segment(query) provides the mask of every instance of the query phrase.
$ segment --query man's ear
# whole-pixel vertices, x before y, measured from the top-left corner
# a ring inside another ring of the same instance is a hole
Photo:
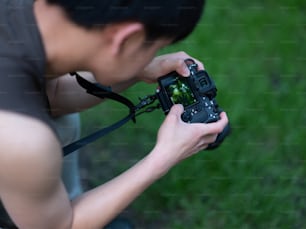
[[[108,45],[110,45],[110,50],[113,55],[117,55],[121,53],[127,48],[132,48],[136,46],[136,47],[142,45],[145,39],[145,34],[144,27],[141,23],[135,22],[125,22],[123,23],[119,23],[111,25],[109,25],[108,31],[109,35],[110,41]]]

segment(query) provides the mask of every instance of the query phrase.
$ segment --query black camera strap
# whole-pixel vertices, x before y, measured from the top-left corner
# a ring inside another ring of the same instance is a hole
[[[106,98],[118,101],[128,107],[130,113],[125,117],[117,122],[111,125],[101,129],[89,135],[67,145],[63,147],[63,155],[65,156],[86,145],[97,140],[99,138],[105,135],[122,126],[126,123],[131,120],[135,123],[136,121],[136,115],[141,113],[136,114],[136,112],[145,107],[151,104],[155,101],[156,97],[155,95],[147,96],[141,100],[140,98],[140,103],[135,106],[130,100],[118,94],[113,92],[110,87],[104,86],[98,83],[94,83],[90,82],[82,77],[76,72],[72,72],[74,73],[69,73],[73,76],[76,76],[77,82],[85,89],[87,93],[102,99]],[[159,105],[154,107],[150,107],[143,112],[150,112],[159,107]]]

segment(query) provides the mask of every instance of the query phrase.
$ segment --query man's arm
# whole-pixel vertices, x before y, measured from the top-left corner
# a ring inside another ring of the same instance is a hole
[[[75,77],[67,74],[54,79],[48,79],[46,87],[49,101],[51,108],[52,115],[56,116],[63,115],[69,113],[73,113],[82,111],[98,104],[102,102],[103,100],[87,93],[85,89],[79,85]],[[132,79],[127,82],[123,82],[119,84],[112,85],[112,90],[118,93],[124,90],[135,83],[138,80]],[[84,78],[91,82],[96,82],[95,78],[91,73],[87,72],[81,72],[80,75]]]
[[[61,181],[61,172],[62,154],[60,146],[55,137],[49,128],[39,121],[17,114],[0,112],[0,142],[1,146],[0,163],[0,196],[3,203],[10,216],[19,228],[32,229],[65,228],[101,228],[105,225],[124,208],[150,184],[156,179],[153,172],[153,166],[145,160],[139,163],[123,175],[91,191],[84,194],[77,200],[71,203]]]
[[[47,126],[39,121],[20,115],[10,113],[0,112],[0,142],[1,146],[0,163],[0,196],[10,216],[19,227],[27,229],[55,228],[59,229],[74,228],[101,228],[120,212],[151,184],[166,173],[169,169],[182,160],[194,154],[204,148],[210,143],[214,142],[217,136],[223,129],[227,123],[226,115],[222,113],[219,122],[207,124],[186,124],[179,118],[184,109],[178,105],[174,105],[159,131],[157,143],[153,150],[146,157],[131,168],[116,178],[92,190],[85,193],[71,203],[65,190],[60,177],[62,158],[62,154],[60,146],[52,132]]]
[[[158,177],[154,171],[153,165],[147,160],[141,161],[127,172],[115,179],[99,187],[84,194],[72,203],[70,201],[61,181],[61,172],[62,154],[60,146],[55,137],[49,128],[39,121],[17,114],[0,112],[0,141],[1,145],[0,164],[0,196],[3,203],[10,216],[20,229],[42,229],[55,228],[60,229],[73,228],[101,228],[105,225],[124,208],[149,185]]]
[[[124,174],[113,180],[99,187],[84,194],[77,200],[71,203],[61,181],[61,153],[60,146],[53,135],[47,127],[35,120],[12,114],[0,114],[1,124],[0,139],[2,151],[0,158],[0,196],[3,203],[9,214],[18,227],[24,229],[42,229],[55,228],[60,229],[73,228],[101,228],[124,208],[150,184],[157,178],[154,174],[153,165],[148,161],[144,160]]]
[[[60,179],[61,173],[61,164],[62,158],[60,146],[52,131],[43,123],[35,119],[22,115],[14,113],[0,111],[0,143],[1,147],[0,160],[0,197],[7,211],[14,222],[21,228],[29,229],[42,228],[68,228],[72,220],[72,213],[69,200],[63,184]]]

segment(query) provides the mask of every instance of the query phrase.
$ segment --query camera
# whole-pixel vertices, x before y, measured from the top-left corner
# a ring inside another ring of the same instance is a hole
[[[158,83],[159,86],[156,91],[156,95],[165,114],[168,114],[171,108],[175,104],[182,104],[184,107],[184,111],[181,117],[184,122],[191,123],[209,123],[218,121],[220,118],[220,113],[223,111],[219,107],[215,98],[217,94],[217,89],[214,82],[205,70],[198,70],[197,64],[191,59],[187,59],[185,62],[190,72],[190,77],[183,77],[176,72],[172,72],[159,78]],[[219,134],[216,141],[209,145],[207,149],[213,149],[220,145],[224,139],[230,132],[230,128],[228,124],[224,129],[222,133]]]

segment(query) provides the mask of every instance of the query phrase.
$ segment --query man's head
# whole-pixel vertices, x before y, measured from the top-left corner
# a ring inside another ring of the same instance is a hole
[[[77,24],[87,28],[102,27],[113,23],[130,22],[139,22],[143,24],[145,29],[147,40],[154,40],[161,37],[170,38],[175,42],[184,38],[192,32],[201,16],[204,6],[205,0],[46,0],[50,3],[59,5],[63,8],[70,19]]]

